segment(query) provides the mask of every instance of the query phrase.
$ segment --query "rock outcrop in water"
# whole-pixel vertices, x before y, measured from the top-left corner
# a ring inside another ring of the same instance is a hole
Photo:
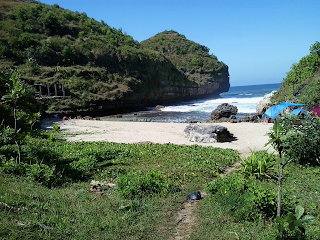
[[[228,103],[224,103],[220,105],[216,108],[216,109],[212,111],[211,116],[211,120],[214,121],[227,121],[232,119],[236,119],[236,115],[238,111],[237,107],[229,104]]]

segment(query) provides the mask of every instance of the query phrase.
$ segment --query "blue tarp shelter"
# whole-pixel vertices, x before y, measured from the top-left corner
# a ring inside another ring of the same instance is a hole
[[[309,116],[308,112],[306,110],[299,108],[295,109],[289,114],[293,114],[297,115],[301,113],[302,113],[307,116]]]
[[[290,106],[297,106],[306,105],[304,104],[292,103],[286,102],[282,102],[282,103],[278,105],[272,106],[268,109],[262,117],[261,119],[263,119],[268,116],[269,118],[274,119],[281,111]]]

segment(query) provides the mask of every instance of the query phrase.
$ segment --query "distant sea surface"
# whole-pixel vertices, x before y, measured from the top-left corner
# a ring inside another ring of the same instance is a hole
[[[230,87],[229,91],[225,93],[221,93],[220,97],[203,99],[191,101],[182,102],[178,104],[166,106],[159,111],[155,111],[151,106],[147,111],[139,112],[134,115],[130,114],[123,115],[121,120],[136,121],[172,122],[185,122],[196,121],[205,122],[211,120],[210,116],[212,111],[219,105],[223,103],[228,103],[237,107],[238,111],[237,118],[241,117],[248,114],[256,114],[256,105],[265,95],[275,90],[279,90],[281,83],[276,84],[266,84],[258,85],[238,86]],[[108,120],[104,116],[101,120]]]

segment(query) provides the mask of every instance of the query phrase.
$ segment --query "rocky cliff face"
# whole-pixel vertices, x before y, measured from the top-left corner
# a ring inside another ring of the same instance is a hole
[[[228,77],[223,81],[213,81],[203,85],[186,86],[180,85],[172,86],[168,86],[164,85],[160,90],[161,91],[157,94],[159,100],[178,100],[182,98],[192,98],[199,97],[211,94],[219,95],[221,92],[225,92],[229,90],[229,82]]]
[[[184,99],[192,99],[204,97],[208,95],[213,95],[218,96],[220,93],[228,91],[230,87],[229,78],[227,73],[223,75],[211,78],[207,83],[201,85],[196,83],[187,81],[181,82],[161,81],[158,87],[154,88],[153,86],[145,86],[145,90],[139,93],[132,94],[125,98],[125,102],[128,104],[132,103],[132,105],[140,103],[153,104],[155,105],[160,104],[164,104],[170,102],[180,101]]]
[[[144,49],[147,49],[159,52],[166,59],[172,64],[170,70],[170,75],[162,76],[167,74],[162,72],[158,92],[150,92],[149,97],[159,100],[178,100],[182,98],[190,98],[199,97],[210,94],[214,94],[217,95],[223,92],[227,92],[230,86],[229,79],[228,66],[218,60],[216,56],[209,54],[209,49],[206,47],[189,40],[185,36],[173,31],[165,31],[154,36],[140,43]]]
[[[65,110],[48,112],[49,113],[63,113],[75,116],[77,115],[92,114],[98,113],[100,114],[113,114],[132,109],[138,110],[142,110],[146,107],[152,107],[157,105],[177,102],[186,99],[195,99],[211,95],[216,96],[223,92],[227,92],[230,88],[228,75],[211,80],[210,83],[202,85],[193,84],[189,85],[184,84],[170,85],[166,82],[162,82],[160,88],[155,88],[151,86],[146,87],[145,91],[139,93],[135,92],[128,93],[120,100],[108,100],[92,101],[89,108],[74,108]],[[60,101],[58,98],[53,101]],[[44,98],[43,101],[47,101]]]
[[[186,98],[196,98],[210,94],[218,94],[229,90],[229,81],[228,66],[209,53],[209,48],[189,40],[184,36],[174,31],[164,31],[142,42],[137,42],[130,36],[102,22],[98,22],[82,14],[32,1],[27,3],[7,1],[5,6],[0,2],[0,19],[5,23],[2,30],[4,38],[0,38],[0,55],[3,61],[0,61],[0,73],[7,72],[8,68],[20,68],[20,75],[22,80],[31,87],[36,85],[57,86],[64,85],[65,93],[62,97],[49,94],[38,96],[43,103],[46,112],[74,112],[72,113],[112,110],[116,111],[120,108],[139,108],[176,101],[180,101]],[[53,19],[60,19],[57,24],[48,23],[42,24],[49,11]]]

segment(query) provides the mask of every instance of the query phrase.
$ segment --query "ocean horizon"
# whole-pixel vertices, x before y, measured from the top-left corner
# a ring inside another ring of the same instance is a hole
[[[150,108],[146,111],[136,112],[134,116],[131,114],[127,114],[123,115],[121,120],[136,121],[172,122],[187,122],[194,121],[205,122],[211,120],[210,116],[212,111],[218,106],[223,103],[227,103],[236,106],[238,109],[238,113],[236,117],[239,118],[245,115],[252,115],[256,113],[256,106],[259,102],[266,94],[279,90],[281,83],[274,84],[265,84],[241,86],[231,86],[228,92],[222,93],[217,97],[206,98],[181,102],[173,105],[167,105],[163,108],[159,110],[155,110],[155,106]],[[104,116],[102,120],[108,120]]]

